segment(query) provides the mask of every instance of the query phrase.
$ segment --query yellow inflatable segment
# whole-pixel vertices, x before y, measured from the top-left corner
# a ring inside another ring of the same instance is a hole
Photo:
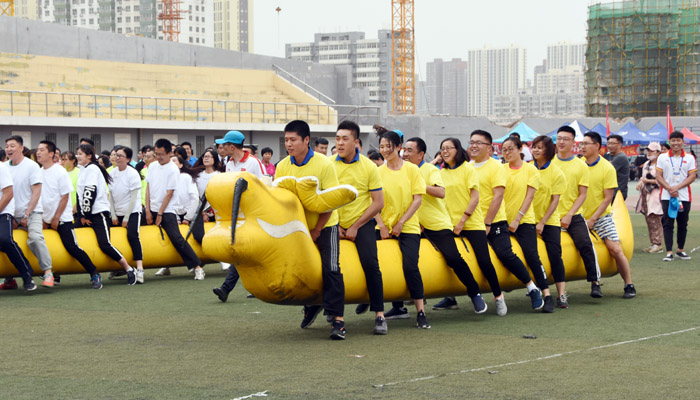
[[[316,247],[310,238],[302,206],[295,193],[280,187],[267,187],[250,173],[220,174],[212,178],[207,188],[207,198],[221,218],[213,229],[207,232],[203,241],[203,250],[211,258],[235,264],[246,289],[258,298],[267,302],[281,304],[321,304],[322,297],[321,259]],[[443,256],[424,238],[421,242],[419,265],[423,280],[425,294],[428,298],[466,294],[466,289],[445,262]],[[409,299],[409,293],[404,280],[401,262],[402,257],[397,240],[384,240],[377,243],[386,301]],[[340,265],[344,278],[346,303],[361,303],[369,300],[363,271],[353,242],[340,240]],[[631,220],[622,199],[619,195],[613,207],[613,214],[624,253],[630,260],[634,247]],[[562,232],[562,249],[567,281],[586,279],[585,267],[569,235]],[[489,291],[489,286],[479,268],[469,243],[456,237],[458,247],[484,293]],[[617,273],[615,263],[601,239],[591,235],[600,266],[602,276],[611,276]],[[490,249],[502,289],[507,291],[523,287],[522,283],[506,270]],[[544,243],[539,239],[538,247],[547,275],[552,277]],[[236,197],[239,202],[235,228],[232,233],[230,216]],[[520,245],[512,238],[514,251],[524,261]]]
[[[165,232],[161,232],[157,226],[141,226],[140,231],[140,238],[142,243],[144,268],[157,268],[169,266],[183,266],[183,261],[173,247]],[[83,268],[65,249],[57,232],[46,228],[43,232],[52,260],[53,271],[60,274],[79,273],[86,273]],[[75,229],[76,237],[80,246],[88,255],[99,271],[117,271],[122,269],[120,265],[102,252],[99,247],[93,228],[85,227]],[[111,244],[118,249],[131,265],[135,265],[132,252],[126,236],[126,229],[121,227],[113,227],[111,231]],[[27,234],[25,230],[15,229],[14,238],[31,265],[35,275],[42,275],[36,258],[26,244]],[[18,272],[10,262],[5,253],[0,252],[0,277],[18,276]],[[191,235],[188,242],[204,264],[215,261],[204,253],[199,243]],[[180,230],[184,237],[190,227],[181,224]],[[213,227],[215,223],[205,223],[205,232]]]

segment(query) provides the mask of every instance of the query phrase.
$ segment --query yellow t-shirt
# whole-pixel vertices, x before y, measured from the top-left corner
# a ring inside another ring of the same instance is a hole
[[[543,169],[539,169],[540,183],[540,187],[536,190],[532,205],[534,211],[536,224],[540,222],[550,205],[552,196],[557,195],[562,195],[567,189],[566,178],[560,168],[550,162]],[[557,208],[544,224],[546,225],[561,227],[560,220],[560,215]]]
[[[79,172],[79,168],[75,167],[72,171],[68,173],[70,178],[71,178],[71,182],[73,186],[73,190],[70,194],[71,203],[73,209],[75,206],[77,201],[76,192],[77,183]]]
[[[422,204],[417,212],[420,225],[429,230],[437,231],[446,229],[451,231],[453,229],[450,217],[445,206],[444,200],[430,195],[426,193],[422,197]],[[419,168],[421,175],[428,186],[433,186],[444,187],[439,168],[430,163],[422,162]]]
[[[339,156],[334,155],[332,161],[336,171],[338,178],[340,184],[347,184],[356,188],[358,192],[357,198],[352,202],[338,209],[339,225],[346,229],[358,220],[371,204],[371,191],[382,191],[382,181],[377,170],[376,164],[358,152],[351,163],[346,163]]]
[[[319,189],[323,190],[339,185],[338,180],[334,166],[328,158],[315,152],[309,148],[306,158],[298,165],[292,161],[292,157],[288,156],[278,163],[275,174],[275,178],[286,176],[302,177],[315,176],[319,182]],[[319,214],[305,210],[307,222],[309,229],[314,229],[318,220]],[[324,227],[329,227],[338,224],[338,217],[337,210],[334,210],[329,220]]]
[[[404,160],[402,167],[397,171],[389,169],[386,164],[379,167],[378,170],[383,183],[384,199],[384,207],[381,212],[381,217],[384,224],[390,231],[408,209],[413,200],[413,195],[422,195],[426,193],[426,185],[417,166]],[[420,229],[417,212],[404,224],[400,233],[420,234]]]
[[[572,207],[574,202],[578,196],[579,186],[589,187],[589,169],[583,160],[575,156],[566,160],[561,160],[558,155],[552,159],[552,164],[560,168],[567,180],[567,187],[565,192],[561,195],[557,211],[561,217],[567,214]],[[582,212],[582,208],[577,211],[577,213]]]
[[[449,214],[453,228],[459,223],[471,199],[471,189],[479,190],[479,180],[475,169],[472,164],[465,162],[452,170],[446,165],[441,171],[441,175],[446,192],[445,197],[445,205]],[[477,205],[471,216],[466,220],[463,230],[468,231],[485,231],[484,219],[481,208]]]
[[[598,161],[589,166],[590,180],[586,199],[582,207],[583,215],[585,219],[589,219],[594,214],[596,210],[604,201],[604,189],[614,189],[618,187],[617,178],[617,172],[611,163],[607,160],[599,156]],[[609,203],[601,217],[611,213],[611,207]]]
[[[506,172],[507,177],[504,198],[505,207],[508,223],[512,222],[516,218],[526,196],[528,187],[532,187],[537,191],[540,186],[540,180],[538,171],[534,165],[527,163],[523,163],[521,167],[517,169],[511,168],[507,163],[503,166]],[[535,215],[532,203],[519,222],[522,224],[535,224]]]
[[[502,164],[498,161],[490,157],[484,164],[479,167],[474,163],[479,179],[479,206],[482,210],[482,214],[485,218],[487,214],[494,197],[493,189],[497,187],[506,187],[506,173]],[[501,202],[499,209],[491,222],[494,223],[507,220],[505,209],[504,202]]]

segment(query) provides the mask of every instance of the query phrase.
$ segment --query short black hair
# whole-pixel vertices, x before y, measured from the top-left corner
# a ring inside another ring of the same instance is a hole
[[[287,124],[284,129],[284,132],[291,132],[295,133],[301,137],[302,139],[306,138],[310,136],[310,129],[309,125],[305,121],[299,120],[294,120]]]
[[[17,135],[13,135],[9,137],[5,140],[6,143],[12,140],[16,141],[19,144],[23,146],[23,139],[21,136]]]
[[[684,136],[682,132],[677,131],[673,131],[669,136],[669,140],[672,139],[677,138],[684,139]]]
[[[607,140],[614,139],[618,140],[621,144],[624,141],[622,136],[617,134],[611,134],[607,139]]]
[[[274,154],[272,149],[270,147],[266,147],[261,150],[261,155],[263,155],[263,157],[266,153],[270,153],[272,155]]]
[[[563,125],[565,126],[561,126],[557,131],[557,133],[562,132],[566,132],[572,134],[575,138],[576,133],[574,129],[571,127],[567,125]]]
[[[475,135],[479,135],[484,137],[487,138],[489,144],[492,144],[493,140],[492,135],[488,132],[484,130],[476,129],[478,130],[474,130],[470,135],[470,138],[474,136]]]
[[[328,145],[329,143],[327,139],[321,137],[315,139],[314,144],[315,146],[322,145]]]
[[[598,144],[598,146],[601,146],[602,145],[602,141],[601,137],[598,133],[591,131],[584,133],[584,137],[589,137],[593,142]]]
[[[172,152],[172,144],[169,140],[164,138],[160,138],[155,142],[154,147],[155,148],[162,148],[168,153]]]
[[[382,133],[380,137],[379,142],[380,144],[382,139],[385,139],[390,142],[393,146],[394,147],[400,147],[402,143],[402,141],[400,137],[397,132],[391,131],[387,131],[383,133]]]
[[[359,125],[352,121],[346,120],[341,122],[338,126],[336,131],[338,131],[342,129],[351,131],[355,139],[359,139],[360,129]]]
[[[141,152],[144,153],[149,152],[147,151],[152,151],[154,150],[153,146],[149,145],[145,145],[141,148]]]
[[[186,145],[190,147],[191,149],[192,147],[192,146],[190,142],[186,141],[185,141],[183,142],[182,142],[180,146],[184,146]]]
[[[55,153],[57,149],[55,143],[51,142],[53,141],[46,140],[42,140],[41,142],[40,140],[40,144],[45,144],[49,153]]]
[[[670,150],[670,144],[666,142],[665,142],[660,145],[668,150]]]
[[[92,139],[88,138],[82,138],[79,140],[79,144],[81,142],[85,142],[89,144],[94,147],[94,141]]]
[[[512,132],[509,136],[510,137],[517,137],[518,139],[522,139],[521,138],[520,134],[516,132]]]
[[[427,152],[427,148],[426,144],[424,140],[418,137],[414,137],[407,140],[406,143],[409,142],[415,142],[417,146],[419,151],[425,153]]]
[[[121,146],[117,151],[121,150],[122,151],[125,153],[127,159],[132,159],[133,155],[133,150],[129,147],[125,146]]]

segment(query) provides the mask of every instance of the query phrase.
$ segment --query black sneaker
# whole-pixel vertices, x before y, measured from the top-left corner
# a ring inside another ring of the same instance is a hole
[[[98,274],[96,274],[91,277],[92,287],[94,289],[100,289],[103,287],[102,282],[101,276]]]
[[[301,323],[301,329],[305,329],[311,326],[322,309],[322,306],[318,305],[311,306],[304,306],[303,313],[304,311],[304,317]],[[344,328],[343,331],[344,333]]]
[[[385,317],[387,320],[400,319],[408,319],[410,316],[406,308],[404,307],[399,308],[393,307],[386,313],[385,312]]]
[[[248,293],[250,294],[247,294],[246,298],[255,298],[255,295]]]
[[[591,289],[590,296],[594,298],[602,298],[603,296],[602,292],[601,287],[600,285],[595,283],[596,282],[592,282],[591,285]]]
[[[554,302],[551,295],[544,297],[544,304],[542,308],[542,312],[545,313],[553,313],[554,311]]]
[[[669,262],[673,261],[673,254],[667,254],[662,260],[662,261]]]
[[[369,304],[363,303],[364,304],[360,304],[357,306],[355,311],[357,315],[367,312],[369,308]]]
[[[330,338],[333,340],[345,340],[346,336],[346,332],[344,324],[344,321],[339,320],[335,320],[332,325],[332,329],[330,334]]]
[[[386,320],[384,317],[377,317],[375,320],[375,327],[373,333],[376,335],[386,335],[388,331]]]
[[[213,289],[213,293],[218,297],[220,301],[225,303],[227,300],[229,293],[225,292],[222,288],[218,287],[217,287]]]
[[[626,284],[624,288],[624,293],[623,298],[626,299],[631,299],[636,297],[636,290],[633,284]]]
[[[427,329],[431,328],[431,326],[424,312],[425,311],[419,311],[417,317],[417,327],[421,329]]]
[[[682,260],[690,260],[691,258],[687,253],[679,251],[676,252],[676,257],[677,257]]]
[[[59,274],[55,273],[54,274],[54,286],[59,286],[61,278]]]
[[[327,316],[326,314],[326,317],[327,323],[331,324],[335,319],[335,316],[333,315],[328,314]]]
[[[126,272],[127,276],[127,285],[133,285],[136,283],[136,279],[135,270],[132,268],[131,270]]]
[[[30,292],[36,290],[37,287],[33,280],[30,280],[25,283],[24,284],[24,290],[28,292]]]
[[[432,307],[433,310],[454,310],[458,309],[458,303],[457,303],[455,298],[453,297],[446,297],[441,300],[441,301],[434,305]]]

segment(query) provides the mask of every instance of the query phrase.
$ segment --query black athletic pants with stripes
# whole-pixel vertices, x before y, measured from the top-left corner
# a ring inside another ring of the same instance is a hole
[[[31,282],[33,271],[28,261],[19,247],[13,238],[13,217],[9,214],[0,214],[0,251],[4,252],[15,267],[19,273],[25,284]]]
[[[91,226],[96,236],[100,250],[115,261],[119,261],[123,258],[122,254],[111,244],[110,240],[111,232],[110,233],[111,220],[110,213],[106,211],[94,214],[92,214],[88,217],[91,222]]]
[[[475,280],[471,271],[468,265],[459,252],[455,240],[455,236],[453,231],[446,229],[438,231],[424,229],[423,233],[428,240],[434,245],[443,256],[448,266],[453,269],[459,280],[466,286],[468,295],[471,299],[481,293],[478,284]]]
[[[596,256],[590,237],[589,231],[585,220],[581,214],[576,214],[571,218],[571,222],[566,230],[570,235],[584,263],[587,275],[587,282],[593,282],[600,280],[600,275]]]
[[[384,311],[383,288],[383,284],[382,275],[379,267],[378,260],[377,241],[375,231],[376,221],[373,219],[358,229],[356,237],[354,241],[361,265],[363,269],[370,300],[370,311],[377,312]]]
[[[143,260],[143,255],[139,232],[141,221],[141,212],[135,212],[130,215],[127,225],[127,239],[129,243],[132,250],[133,256],[133,261]],[[116,216],[120,227],[125,216]]]
[[[477,262],[482,273],[488,282],[494,297],[498,297],[502,294],[498,277],[491,259],[488,242],[485,230],[464,230],[460,232],[460,236],[467,239],[470,243],[475,255]]]
[[[415,234],[401,233],[398,238],[400,250],[402,254],[402,265],[404,276],[412,300],[424,299],[424,291],[421,273],[418,267],[420,243],[420,234]],[[393,308],[399,308],[403,307],[403,302],[392,302]]]
[[[537,243],[537,234],[535,224],[520,224],[513,234],[520,245],[524,255],[527,265],[533,274],[535,283],[540,290],[548,289],[549,287],[545,270],[544,269],[538,252]]]
[[[73,222],[60,222],[58,226],[57,231],[64,247],[71,256],[76,259],[91,276],[97,275],[97,269],[85,251],[79,247],[75,234]]]
[[[505,221],[493,222],[487,237],[494,251],[501,262],[515,277],[525,284],[532,280],[524,264],[514,253],[512,249],[512,245],[510,239],[510,233],[508,229],[508,223]]]
[[[176,214],[172,213],[164,213],[161,219],[161,223],[160,227],[165,231],[173,246],[183,260],[184,264],[191,269],[201,265],[201,261],[188,243],[186,242],[179,229],[178,218]],[[155,222],[158,213],[157,211],[151,211]]]
[[[316,242],[316,244],[320,253],[322,264],[323,294],[323,306],[325,315],[337,316],[342,317],[344,313],[345,290],[343,276],[340,270],[339,261],[339,234],[338,225],[323,228]]]
[[[544,225],[544,227],[541,236],[544,241],[550,263],[553,278],[556,283],[565,282],[565,270],[562,259],[561,238],[561,227],[549,225]]]

